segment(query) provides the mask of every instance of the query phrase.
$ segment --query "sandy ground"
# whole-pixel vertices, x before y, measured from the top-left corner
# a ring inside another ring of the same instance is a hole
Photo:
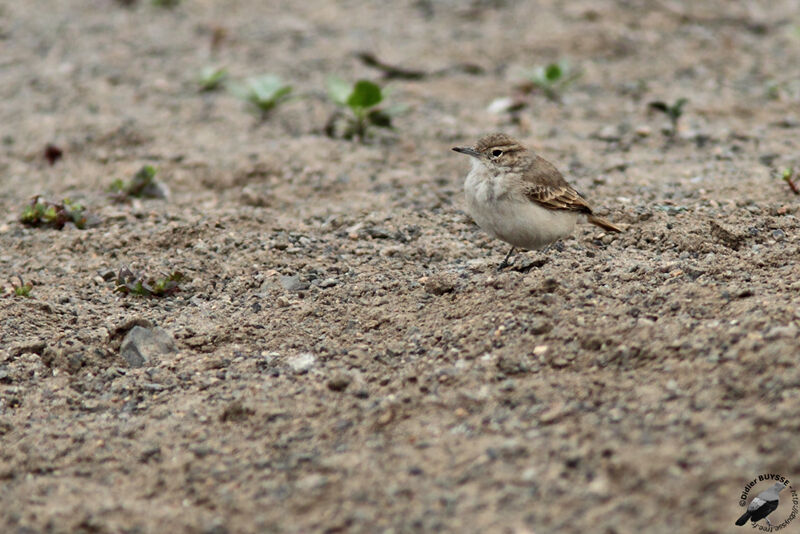
[[[734,531],[743,486],[762,472],[800,480],[800,250],[798,201],[775,171],[800,163],[799,14],[796,1],[516,1],[280,2],[187,0],[175,9],[102,0],[0,2],[0,280],[8,292],[15,274],[34,284],[30,297],[0,296],[0,531],[13,533],[486,532],[713,533]],[[586,224],[548,253],[523,253],[512,270],[495,271],[507,248],[481,231],[463,211],[462,181],[469,162],[449,150],[494,130],[513,134],[552,162],[607,216],[627,229],[616,236]],[[334,107],[325,96],[326,77],[380,79],[381,73],[355,58],[363,50],[387,62],[438,74],[418,80],[387,80],[390,102],[409,106],[392,131],[378,132],[363,144],[327,137],[322,130]],[[272,72],[293,83],[295,96],[262,121],[226,90],[199,94],[195,79],[206,65],[225,65],[234,80]],[[564,58],[584,73],[556,102],[532,93],[517,117],[486,111],[493,99],[512,95],[526,69]],[[99,222],[87,230],[32,228],[17,221],[25,204],[36,195],[82,202]],[[179,271],[188,276],[176,294],[150,298],[118,293],[108,274],[124,267],[155,274]],[[127,179],[144,164],[153,164],[171,197],[118,204],[105,192],[115,178]],[[174,349],[133,368],[123,356],[123,341],[135,326],[161,328]],[[661,132],[670,122],[647,103],[689,98],[674,141]],[[47,142],[64,150],[53,167],[42,156]],[[783,499],[772,523],[788,518],[792,500]]]

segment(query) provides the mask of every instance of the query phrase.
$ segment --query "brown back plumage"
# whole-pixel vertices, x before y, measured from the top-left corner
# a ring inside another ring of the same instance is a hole
[[[522,173],[522,177],[527,186],[526,197],[530,200],[550,209],[560,209],[591,214],[592,210],[590,205],[573,187],[569,185],[558,170],[549,162],[537,155],[533,155],[530,162]]]

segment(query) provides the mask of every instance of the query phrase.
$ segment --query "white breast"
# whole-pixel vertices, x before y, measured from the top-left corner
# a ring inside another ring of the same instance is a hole
[[[508,181],[493,177],[480,163],[476,161],[465,182],[466,209],[478,225],[489,234],[519,248],[531,250],[541,248],[570,234],[573,230],[578,217],[576,213],[563,210],[550,210],[528,200],[521,195],[516,195],[507,187]]]

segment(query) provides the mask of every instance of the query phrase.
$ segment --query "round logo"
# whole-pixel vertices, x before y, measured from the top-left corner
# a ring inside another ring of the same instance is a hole
[[[788,478],[777,474],[762,474],[747,483],[744,487],[739,497],[739,506],[743,508],[740,515],[735,524],[739,526],[745,526],[750,522],[750,526],[764,532],[777,532],[783,530],[799,515],[800,501],[797,490],[792,487]]]

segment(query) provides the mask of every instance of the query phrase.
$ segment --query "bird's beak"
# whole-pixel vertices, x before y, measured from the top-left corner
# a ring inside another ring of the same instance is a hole
[[[481,154],[474,149],[475,148],[469,147],[453,147],[452,150],[461,153],[474,157],[478,158]]]

